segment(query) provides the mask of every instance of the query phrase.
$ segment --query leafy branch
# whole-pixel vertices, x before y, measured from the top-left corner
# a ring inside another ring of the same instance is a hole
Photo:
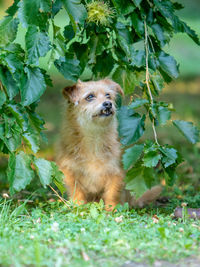
[[[87,0],[37,0],[33,1],[25,0],[15,0],[12,6],[7,9],[7,15],[0,23],[0,151],[9,156],[7,173],[11,194],[24,189],[36,176],[44,187],[53,182],[63,193],[62,175],[55,163],[37,157],[41,141],[45,139],[44,132],[44,121],[37,113],[37,105],[47,86],[51,86],[51,80],[46,71],[40,67],[39,60],[50,52],[49,65],[53,64],[69,83],[76,83],[79,78],[83,80],[109,77],[121,85],[127,98],[132,99],[129,105],[123,105],[122,101],[118,101],[119,136],[125,149],[123,160],[124,169],[127,170],[126,181],[126,187],[138,197],[154,184],[159,183],[160,175],[164,176],[167,184],[172,186],[176,177],[176,168],[181,161],[181,156],[172,146],[159,144],[156,129],[156,125],[165,125],[171,117],[171,109],[167,103],[156,101],[165,84],[178,77],[178,66],[173,57],[164,52],[164,46],[169,43],[174,33],[181,32],[187,34],[196,44],[200,45],[199,37],[187,24],[179,19],[175,12],[183,7],[179,4],[168,0],[161,1],[157,0],[111,0],[105,1]],[[199,140],[199,130],[190,122],[175,120],[172,124],[193,144]],[[141,143],[140,139],[144,134],[147,115],[151,120],[155,142],[148,140]],[[55,25],[55,16],[60,13],[63,8],[65,12],[65,18],[66,24],[63,32],[61,25]],[[26,32],[24,41],[25,47],[15,41],[20,24],[24,27]],[[134,92],[135,88],[140,89],[141,96],[135,98]],[[145,44],[143,48],[137,49],[136,44],[141,42]],[[53,39],[50,35],[50,26],[53,30]],[[141,112],[140,107],[145,107]],[[89,73],[86,78],[85,73]]]

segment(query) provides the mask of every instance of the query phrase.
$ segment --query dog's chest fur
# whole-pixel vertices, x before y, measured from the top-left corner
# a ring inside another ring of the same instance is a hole
[[[74,130],[77,128],[70,124],[70,120],[67,124],[66,130],[64,130],[63,135],[62,142],[61,146],[62,154],[60,158],[60,164],[61,168],[66,168],[72,173],[76,181],[86,193],[90,193],[97,194],[102,191],[105,185],[109,181],[109,177],[113,176],[114,174],[119,175],[121,171],[120,164],[120,145],[118,141],[117,132],[117,125],[115,119],[111,124],[103,128],[99,127],[95,125],[86,125],[82,129],[79,128],[77,132]]]

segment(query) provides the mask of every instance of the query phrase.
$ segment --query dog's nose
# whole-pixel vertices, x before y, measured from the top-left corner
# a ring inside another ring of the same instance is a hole
[[[112,103],[109,101],[107,101],[102,104],[105,108],[111,109],[112,107]]]

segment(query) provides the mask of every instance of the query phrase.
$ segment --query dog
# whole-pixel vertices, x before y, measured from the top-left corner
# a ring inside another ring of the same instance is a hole
[[[115,100],[118,93],[123,95],[123,91],[120,85],[109,79],[102,79],[104,80],[84,82],[79,80],[75,85],[63,88],[63,95],[66,99],[65,104],[65,111],[58,150],[57,163],[65,177],[65,181],[68,192],[73,201],[80,205],[88,202],[95,201],[104,200],[106,210],[112,211],[119,202],[123,203],[128,202],[130,206],[137,206],[141,207],[153,200],[160,194],[161,190],[157,187],[147,191],[139,200],[134,199],[127,190],[123,190],[124,186],[123,179],[125,175],[121,163],[121,151],[119,139],[118,137]]]
[[[106,210],[112,211],[120,200],[120,196],[123,185],[124,172],[121,163],[121,154],[120,143],[118,139],[115,99],[118,93],[123,94],[123,91],[120,85],[109,79],[102,79],[104,80],[84,82],[79,80],[76,85],[63,88],[63,94],[66,100],[66,111],[64,115],[59,148],[58,158],[57,162],[65,177],[65,182],[70,196],[78,205],[92,201],[98,201],[102,198],[104,201]]]

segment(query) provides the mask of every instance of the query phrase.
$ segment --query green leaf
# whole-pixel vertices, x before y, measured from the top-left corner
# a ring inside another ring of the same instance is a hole
[[[166,107],[162,106],[158,106],[157,109],[157,118],[159,122],[160,125],[164,125],[168,119],[169,120],[171,117],[171,111]]]
[[[22,87],[20,88],[21,92],[21,103],[25,106],[29,105],[38,100],[40,97],[44,92],[46,88],[44,77],[40,69],[36,67],[25,67],[24,72],[25,70],[26,75],[23,80]]]
[[[7,69],[1,66],[0,67],[0,79],[2,83],[6,89],[7,93],[9,97],[9,99],[11,99],[17,95],[19,91],[19,88],[10,71]]]
[[[0,90],[0,109],[6,101],[6,96],[4,92]]]
[[[146,99],[137,98],[127,107],[135,109],[142,106],[147,103],[148,103],[150,102]]]
[[[136,177],[130,181],[130,182],[126,184],[125,188],[128,190],[130,190],[132,194],[134,194],[135,199],[137,199],[141,197],[148,189],[148,188],[143,177],[141,176],[137,176],[139,177]]]
[[[62,0],[64,8],[65,8],[68,14],[72,24],[75,33],[77,30],[77,24],[83,25],[85,20],[87,16],[87,12],[83,4],[81,4],[81,0]]]
[[[30,156],[21,151],[16,156],[13,154],[10,155],[8,163],[8,168],[7,172],[8,180],[10,184],[10,188],[11,194],[12,194],[21,190],[25,188],[30,183],[34,176],[34,172],[31,167],[31,161]]]
[[[158,60],[160,65],[160,67],[169,77],[173,78],[177,78],[179,74],[178,68],[175,60],[173,57],[167,54],[162,51],[163,52],[160,52],[158,56]]]
[[[23,132],[23,137],[27,144],[34,153],[36,153],[39,149],[40,140],[37,132],[31,127],[29,127],[28,131],[24,133]]]
[[[80,63],[77,59],[73,59],[65,57],[60,57],[59,59],[54,62],[54,63],[56,67],[63,75],[67,80],[71,81],[76,82],[79,77],[81,73],[81,70]]]
[[[93,71],[96,75],[97,77],[101,77],[103,78],[109,75],[112,70],[114,66],[114,60],[112,54],[110,53],[103,52],[101,55],[96,57],[96,64],[94,66]]]
[[[190,122],[189,122],[181,120],[174,120],[173,123],[178,129],[186,138],[187,140],[193,144],[197,143],[199,140],[199,131],[197,127],[192,124],[194,123]]]
[[[50,49],[50,43],[49,38],[46,32],[38,32],[38,30],[36,26],[34,24],[33,26],[29,26],[25,37],[26,47],[26,49],[28,53],[28,59],[27,63],[30,64],[34,64],[38,65],[39,63],[39,59],[40,57],[44,57]]]
[[[162,48],[169,40],[169,38],[166,38],[166,37],[162,28],[159,24],[156,23],[156,24],[151,25],[151,29],[152,28],[156,38]]]
[[[66,192],[66,188],[64,182],[64,175],[59,169],[55,162],[51,162],[52,167],[53,171],[53,176],[52,174],[54,184],[55,184],[63,196],[64,191],[65,192]]]
[[[177,173],[176,175],[175,167],[169,166],[171,167],[166,168],[165,171],[165,176],[166,184],[170,186],[173,186],[174,183],[177,178]]]
[[[134,11],[135,9],[135,7],[130,3],[125,0],[111,0],[114,6],[119,14],[127,15]]]
[[[123,163],[124,169],[127,170],[139,159],[142,153],[144,146],[142,145],[134,145],[133,147],[126,149],[123,155],[122,161]]]
[[[50,184],[52,181],[53,170],[52,167],[51,162],[41,158],[38,158],[34,157],[34,159],[33,163],[36,169],[36,171],[40,179],[41,184],[46,188],[46,186]]]
[[[20,0],[14,0],[14,1],[13,5],[9,7],[6,11],[6,13],[10,15],[10,16],[14,16],[16,13],[18,9],[18,4]]]
[[[164,164],[165,169],[166,168],[174,164],[175,162],[176,164],[176,160],[178,156],[177,155],[177,150],[173,149],[175,148],[164,147],[160,147],[159,149],[163,155],[162,160],[161,159],[163,166]]]
[[[42,29],[44,30],[48,30],[48,22],[49,14],[51,10],[52,1],[48,0],[23,0],[19,2],[18,7],[19,5],[18,16],[19,17],[21,24],[22,22],[23,27],[27,27],[30,25],[34,25],[38,26]]]
[[[139,6],[142,1],[143,0],[132,0],[132,1],[135,5],[136,7],[140,7]]]
[[[11,16],[7,16],[2,20],[0,22],[0,46],[3,46],[9,43],[14,41],[16,37],[18,28],[19,20],[16,18],[12,19],[14,18]]]
[[[131,14],[131,19],[133,26],[133,27],[135,31],[138,35],[138,36],[142,37],[142,36],[144,33],[144,25],[143,20],[141,20],[137,14],[138,13],[133,12],[135,13]]]
[[[50,0],[40,0],[40,9],[44,12],[51,12],[52,1]]]
[[[154,86],[155,90],[159,91],[160,92],[161,92],[164,86],[164,82],[163,79],[158,72],[156,72],[152,75],[151,76],[151,80]]]
[[[137,141],[143,134],[144,132],[144,126],[145,116],[141,117],[139,114],[134,112],[134,110],[132,110],[125,106],[123,106],[119,109],[118,113],[119,127],[118,125],[119,135],[121,139],[121,143],[124,145],[130,145]]]
[[[176,31],[174,32],[179,32],[186,33],[193,41],[199,45],[200,45],[200,41],[198,36],[196,32],[189,27],[186,23],[182,21],[176,16],[174,16],[172,21],[174,30]]]
[[[146,153],[145,152],[143,159],[143,165],[146,167],[153,168],[151,167],[156,167],[158,163],[161,158],[161,155],[157,152],[159,151],[150,151]]]
[[[112,79],[121,85],[121,86],[124,90],[125,94],[129,94],[134,92],[135,86],[138,86],[140,81],[144,78],[142,77],[140,77],[137,72],[130,71],[130,70],[119,67],[117,67],[112,76]],[[138,73],[141,74],[141,73],[142,72]]]
[[[18,13],[18,18],[19,16],[20,21],[24,27],[27,27],[29,25],[38,25],[38,16],[40,5],[40,0],[36,0],[32,1],[28,0],[23,0],[18,3],[19,8]]]

